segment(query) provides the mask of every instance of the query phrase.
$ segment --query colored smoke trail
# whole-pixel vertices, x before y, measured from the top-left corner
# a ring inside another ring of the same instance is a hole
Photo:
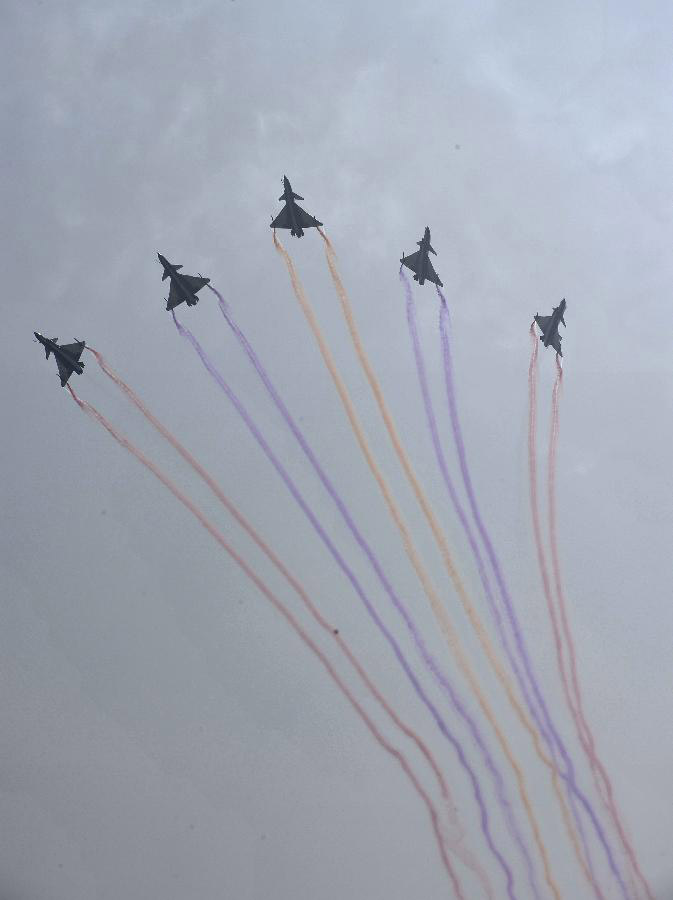
[[[540,518],[537,482],[537,452],[536,448],[537,414],[538,341],[533,321],[529,332],[531,339],[531,355],[528,374],[529,400],[528,437],[529,485],[531,514],[538,566],[542,582],[547,608],[551,622],[558,664],[565,698],[574,720],[575,712],[570,695],[563,653],[563,646],[553,599],[544,545]],[[606,852],[610,867],[618,882],[623,896],[628,899],[627,889],[598,821],[591,818]]]
[[[410,282],[400,268],[400,278],[405,289],[407,321],[426,417],[437,462],[446,488],[474,556],[479,576],[506,655],[538,728],[542,729],[519,668],[511,650],[500,612],[496,604],[480,550],[451,478],[442,446],[427,379],[426,368],[417,326],[416,309]],[[448,309],[442,293],[438,290],[441,302],[440,322],[445,376],[454,435],[458,449],[464,481],[467,472],[468,494],[474,512],[476,505],[467,468],[467,461],[458,420],[454,394],[450,353],[447,329]],[[553,789],[558,800],[567,832],[581,868],[598,897],[602,896],[590,866],[587,866],[561,790],[556,765],[549,765]],[[588,858],[588,849],[582,833],[584,850]],[[498,568],[499,584],[504,587],[501,575]],[[575,813],[576,821],[581,833],[581,823]],[[517,639],[522,638],[516,627]],[[484,527],[480,515],[481,531]],[[532,678],[534,686],[538,690],[536,682]],[[527,666],[531,679],[532,674]]]
[[[548,609],[552,624],[557,657],[564,685],[564,690],[568,697],[567,683],[563,658],[563,648],[551,592],[551,586],[544,548],[540,518],[537,484],[537,461],[536,442],[537,420],[537,367],[538,345],[534,322],[530,329],[532,348],[528,379],[529,383],[528,451],[529,465],[529,483],[531,512],[538,564]]]
[[[449,695],[460,715],[466,718],[455,691],[421,640],[408,612],[393,588],[374,552],[360,531],[346,505],[321,465],[304,434],[292,416],[251,344],[236,322],[220,294],[211,288],[218,295],[222,314],[257,373],[275,405],[328,494],[335,504],[352,536],[364,554],[393,605],[403,619],[426,665],[440,685]],[[487,760],[487,766],[499,785],[499,799],[506,804],[506,798],[502,797],[503,785],[492,760],[471,720],[467,719],[467,723]]]
[[[607,807],[634,873],[650,900],[654,900],[654,896],[640,868],[634,848],[627,836],[618,811],[610,778],[597,753],[594,738],[584,712],[577,667],[575,646],[569,621],[561,571],[557,532],[556,483],[556,463],[559,429],[560,407],[560,396],[562,388],[563,370],[558,353],[555,358],[557,372],[552,391],[552,407],[548,461],[548,509],[550,544],[553,576],[561,622],[570,664],[571,681],[574,697],[574,704],[569,703],[580,740],[589,760],[595,778],[599,781],[598,790]]]
[[[451,744],[470,782],[479,811],[481,828],[488,846],[505,875],[509,900],[514,900],[512,872],[493,841],[487,809],[477,776],[468,761],[461,744],[454,736],[436,707],[426,694],[406,658],[400,646],[377,612],[354,573],[302,496],[294,481],[278,459],[243,405],[216,368],[192,333],[178,321],[173,311],[174,321],[179,332],[192,346],[206,369],[235,408],[254,438],[277,472],[286,487],[307,518],[334,560],[348,579],[372,620],[388,643],[411,684],[416,694],[430,713],[441,733]],[[395,604],[424,660],[438,678],[442,677],[406,607],[397,596],[393,594]],[[469,723],[470,717],[455,697],[455,703],[460,715]],[[364,553],[372,553],[361,543]],[[372,565],[376,564],[375,558],[371,557]],[[346,508],[340,497],[341,507]]]
[[[487,896],[492,900],[493,894],[486,872],[467,849],[461,846],[464,834],[456,815],[454,802],[443,774],[430,750],[420,736],[400,718],[367,673],[365,668],[338,630],[326,620],[304,587],[226,495],[218,483],[173,434],[147,407],[134,391],[106,362],[101,354],[91,346],[87,346],[104,372],[123,392],[152,425],[178,453],[204,482],[224,507],[291,586],[317,624],[334,639],[366,687],[398,729],[411,739],[429,764],[437,780],[445,806],[454,829],[460,833],[450,844],[449,848],[475,875],[481,883]],[[225,301],[215,289],[211,288],[220,301],[223,310],[227,309]]]
[[[293,614],[268,587],[258,575],[226,540],[222,534],[198,508],[168,477],[164,472],[123,435],[92,405],[78,397],[71,386],[67,385],[70,394],[79,407],[99,422],[112,437],[154,475],[196,518],[287,622],[306,646],[313,652],[344,696],[357,712],[372,735],[384,750],[396,759],[427,807],[442,861],[459,900],[465,900],[462,889],[448,857],[442,836],[439,816],[430,798],[416,777],[403,754],[386,739],[339,675],[323,652],[303,628]]]
[[[555,792],[561,806],[565,825],[576,855],[585,875],[599,898],[603,896],[594,874],[590,851],[575,804],[575,797],[579,797],[582,804],[588,812],[603,845],[607,847],[598,819],[585,796],[580,793],[576,780],[573,763],[552,720],[539,683],[535,676],[523,633],[516,614],[493,543],[480,513],[470,474],[457,405],[449,336],[450,323],[448,305],[441,289],[437,288],[440,304],[440,334],[446,391],[453,436],[456,447],[462,478],[474,520],[487,554],[514,638],[517,651],[544,719],[544,724],[540,720],[526,688],[526,684],[512,655],[504,632],[502,637],[506,652],[533,719],[550,749],[554,760],[554,765],[550,767]],[[555,746],[560,753],[566,768],[566,774],[561,773],[566,783],[573,814],[582,845],[580,846],[558,784],[558,769]],[[503,629],[498,612],[494,612],[499,631]],[[484,584],[490,606],[494,600]]]
[[[523,712],[474,606],[469,597],[451,557],[448,544],[437,519],[414,471],[384,398],[382,390],[367,356],[355,322],[353,310],[337,269],[335,252],[325,233],[319,228],[325,244],[325,251],[329,269],[356,352],[377,404],[397,456],[432,532],[443,559],[444,565],[485,654],[511,704]],[[516,759],[474,674],[446,612],[419,557],[406,524],[379,467],[368,448],[363,434],[358,440],[372,472],[385,498],[392,517],[400,532],[408,556],[419,578],[451,651],[454,655],[497,739],[515,775],[520,797],[543,863],[546,882],[556,898],[560,900],[560,891],[551,870],[548,853],[529,797],[522,766]],[[339,383],[343,384],[321,334],[314,315],[307,317],[341,397],[352,425],[362,431],[346,389],[339,390]],[[309,302],[294,290],[303,308]],[[282,251],[289,269],[292,261],[286,251]],[[277,248],[281,249],[274,235]]]

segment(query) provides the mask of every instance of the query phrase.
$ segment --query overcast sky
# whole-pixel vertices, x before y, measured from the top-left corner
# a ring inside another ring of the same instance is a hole
[[[473,476],[547,700],[575,762],[581,784],[607,823],[564,703],[534,553],[528,505],[526,441],[529,321],[567,299],[558,477],[560,546],[586,710],[638,858],[658,898],[673,897],[673,731],[671,630],[673,405],[670,312],[673,146],[673,9],[668,2],[363,2],[219,0],[132,2],[8,1],[2,13],[0,105],[4,126],[0,189],[5,333],[0,361],[2,502],[0,541],[0,897],[4,900],[62,900],[174,898],[431,900],[452,895],[425,809],[396,762],[382,751],[311,654],[187,511],[73,403],[31,333],[90,341],[202,461],[291,567],[367,665],[385,694],[431,746],[451,786],[469,846],[504,897],[504,880],[484,842],[469,782],[352,591],[233,410],[172,325],[155,252],[206,276],[222,291],[437,654],[467,698],[298,306],[269,229],[286,174],[332,239],[366,346],[418,472],[435,505],[481,616],[491,623],[465,539],[444,496],[420,402],[397,270],[428,224],[452,314],[459,401]],[[487,667],[388,442],[344,325],[317,233],[279,236],[293,256],[383,466],[528,781],[563,898],[592,897],[574,858],[546,774]],[[376,580],[220,316],[213,295],[205,291],[199,306],[177,311],[217,361],[318,513],[420,672],[412,646]],[[71,383],[184,487],[293,610],[298,600],[190,471],[85,355],[86,370]],[[442,389],[436,294],[428,284],[414,288],[429,376],[452,472],[458,477]],[[427,676],[422,683],[445,711],[478,774],[521,900],[533,896],[480,754]],[[330,643],[301,612],[302,619],[439,805],[437,786],[424,759],[373,704]],[[487,725],[470,699],[531,849],[514,778]],[[554,356],[540,349],[540,455],[544,456]],[[606,898],[620,896],[592,837],[592,850]],[[456,863],[469,898],[481,896],[469,872]],[[540,896],[550,896],[535,856]]]

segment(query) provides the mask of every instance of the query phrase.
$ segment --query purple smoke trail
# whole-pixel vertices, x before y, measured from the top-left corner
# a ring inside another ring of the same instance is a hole
[[[298,636],[320,661],[339,689],[357,712],[372,735],[386,751],[395,757],[428,808],[441,857],[459,900],[464,900],[462,889],[449,860],[442,835],[439,818],[431,800],[416,777],[403,754],[388,742],[329,660],[291,612],[265,584],[254,569],[242,558],[226,540],[223,535],[183,491],[151,460],[137,447],[111,424],[95,407],[77,395],[71,385],[66,386],[77,405],[101,424],[116,441],[129,452],[143,465],[187,508],[241,569],[293,629]]]
[[[484,757],[485,763],[495,782],[497,795],[511,834],[523,853],[532,888],[535,896],[539,896],[535,883],[531,859],[515,822],[511,806],[506,796],[503,779],[494,762],[473,719],[464,716],[464,710],[452,685],[418,637],[418,632],[410,623],[408,612],[399,599],[377,558],[357,527],[342,499],[326,474],[303,433],[288,410],[256,353],[230,313],[228,305],[217,291],[209,284],[210,288],[218,297],[222,314],[256,371],[270,396],[326,490],[339,510],[348,528],[370,563],[394,606],[404,619],[426,665],[467,724]]]
[[[399,275],[405,289],[407,320],[426,417],[437,462],[452,503],[466,536],[476,563],[480,579],[489,603],[489,607],[495,619],[499,635],[509,661],[515,672],[529,707],[530,702],[526,687],[522,683],[516,662],[513,657],[502,624],[500,613],[494,601],[490,583],[481,554],[463,507],[457,494],[449,472],[439,436],[439,432],[427,381],[426,369],[417,328],[416,312],[410,283],[400,267]],[[532,863],[527,853],[526,858],[529,880],[533,879]]]
[[[628,898],[626,886],[620,874],[603,830],[593,809],[587,798],[577,785],[573,763],[554,724],[534,673],[523,635],[494,547],[479,511],[469,471],[456,402],[451,354],[448,333],[449,321],[448,304],[442,291],[437,287],[440,302],[440,327],[446,389],[452,427],[462,476],[471,510],[495,577],[520,659],[546,724],[546,729],[541,723],[527,691],[519,667],[513,664],[513,669],[534,720],[556,760],[554,745],[558,750],[565,765],[565,772],[558,771],[566,783],[575,820],[577,824],[595,890],[600,892],[593,874],[590,855],[580,818],[577,814],[574,797],[578,800],[589,817],[606,854],[610,868],[619,884],[623,897]],[[499,613],[493,612],[500,631],[502,621]],[[488,595],[490,606],[493,595]],[[508,658],[513,661],[508,648]]]
[[[417,327],[416,310],[410,283],[400,268],[400,278],[405,290],[407,320],[425,412],[435,454],[440,471],[455,511],[468,540],[491,613],[495,621],[499,637],[528,707],[538,728],[549,745],[549,735],[544,731],[510,646],[500,612],[494,598],[490,580],[487,573],[481,552],[450,475],[441,442],[427,380],[426,369]],[[586,873],[598,896],[601,896],[591,866],[588,849],[579,818],[575,810],[571,795],[571,805],[581,838],[585,855],[589,861],[589,867]],[[456,439],[461,461],[461,470],[465,479],[463,465],[466,461],[463,444]],[[444,353],[445,372],[451,372],[447,367],[450,358]],[[455,437],[456,427],[456,419],[452,416]],[[472,502],[474,494],[467,490]],[[442,303],[442,315],[447,307]],[[439,326],[444,326],[441,318]],[[573,836],[570,830],[571,840]]]
[[[522,851],[534,895],[538,897],[539,893],[535,883],[531,859],[515,821],[511,805],[506,796],[504,782],[476,724],[469,716],[465,717],[464,710],[453,687],[435,660],[428,652],[410,620],[408,612],[403,606],[371,548],[363,537],[345,505],[312,450],[305,436],[291,415],[251,345],[231,315],[221,295],[217,294],[222,314],[249,358],[276,406],[304,452],[326,490],[335,503],[352,535],[365,554],[396,609],[402,615],[427,666],[460,715],[464,718],[484,758],[485,763],[495,782],[497,796],[514,840]]]
[[[180,334],[187,339],[199,356],[204,366],[234,406],[258,444],[274,467],[289,491],[334,559],[346,576],[375,624],[388,643],[422,703],[426,706],[442,734],[452,745],[462,767],[470,780],[475,800],[479,808],[481,828],[488,846],[504,873],[507,883],[507,893],[511,900],[515,900],[512,871],[493,841],[486,806],[478,780],[466,757],[462,746],[449,729],[440,713],[424,691],[397,642],[376,611],[357,578],[308,505],[294,482],[274,453],[243,405],[231,389],[192,333],[178,321],[173,311],[174,322]],[[405,606],[397,596],[373,553],[356,527],[344,503],[323,472],[321,478],[348,522],[352,532],[384,584],[423,658],[436,677],[443,677]],[[472,719],[454,694],[454,704],[464,720],[469,723]],[[223,300],[220,307],[229,322],[226,306]],[[310,449],[304,438],[302,445]],[[447,687],[452,689],[447,680]]]

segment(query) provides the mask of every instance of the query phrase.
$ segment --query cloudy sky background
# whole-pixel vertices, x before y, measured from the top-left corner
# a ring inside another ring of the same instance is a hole
[[[0,175],[5,324],[0,380],[3,412],[1,569],[0,894],[3,900],[105,898],[432,898],[450,895],[426,812],[394,762],[382,753],[312,657],[187,512],[59,390],[54,363],[30,342],[34,329],[66,341],[82,337],[99,349],[206,465],[305,583],[442,762],[472,848],[486,864],[501,897],[501,876],[487,856],[468,784],[343,578],[167,315],[156,252],[209,276],[225,296],[420,622],[434,652],[447,655],[292,293],[268,226],[285,172],[332,237],[364,338],[422,481],[433,498],[479,609],[488,617],[464,540],[443,496],[421,410],[397,273],[400,251],[410,252],[428,223],[453,317],[459,397],[473,475],[549,700],[589,791],[591,782],[563,704],[532,546],[526,479],[527,374],[530,317],[568,299],[558,483],[562,554],[587,711],[643,868],[660,898],[673,896],[671,568],[671,234],[673,11],[668,3],[436,3],[135,2],[10,2],[4,6],[0,56],[3,163]],[[259,421],[406,648],[400,625],[206,293],[198,307],[179,309]],[[298,242],[280,234],[294,258],[385,469],[451,610],[458,608],[431,540],[391,451],[341,318],[317,234]],[[89,359],[75,386],[180,481],[294,609],[295,599],[208,494]],[[564,897],[587,897],[545,775],[487,671],[462,613],[454,618],[526,773]],[[447,447],[434,290],[416,288],[422,337]],[[463,728],[455,726],[482,778],[497,833],[526,898],[523,868],[497,814],[493,789]],[[541,439],[545,436],[554,358],[541,353]],[[403,744],[426,787],[437,792],[420,756]],[[353,681],[356,692],[396,744],[401,742]]]

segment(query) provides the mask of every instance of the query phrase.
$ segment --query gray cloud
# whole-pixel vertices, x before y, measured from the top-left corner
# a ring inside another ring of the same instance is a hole
[[[2,265],[7,328],[0,361],[2,508],[3,800],[0,894],[9,898],[150,897],[440,897],[448,891],[425,812],[391,760],[384,758],[322,671],[253,588],[170,496],[75,408],[30,340],[32,331],[86,339],[101,350],[205,463],[302,577],[446,767],[475,853],[484,856],[469,787],[330,560],[164,312],[156,251],[207,275],[223,290],[424,628],[437,654],[443,647],[294,300],[268,228],[285,172],[332,236],[363,334],[416,464],[441,513],[471,588],[478,583],[457,525],[445,509],[422,417],[397,278],[397,261],[429,223],[453,314],[461,407],[474,473],[540,671],[568,740],[572,742],[533,562],[525,481],[527,329],[533,313],[569,300],[559,479],[562,550],[587,708],[643,867],[662,893],[670,882],[670,668],[670,424],[671,12],[667,4],[462,4],[233,3],[20,3],[5,11],[2,40]],[[207,298],[184,315],[266,430],[397,633],[402,629]],[[439,561],[388,446],[350,346],[317,236],[290,246],[379,454],[438,582],[445,586]],[[285,587],[172,455],[111,387],[91,359],[76,386],[188,487],[290,604]],[[583,892],[544,774],[485,672],[484,680],[529,774],[552,857],[569,897]],[[422,335],[437,404],[442,404],[434,293],[417,292]],[[552,359],[542,353],[542,398],[549,396]],[[467,623],[457,616],[458,629],[474,650]]]

